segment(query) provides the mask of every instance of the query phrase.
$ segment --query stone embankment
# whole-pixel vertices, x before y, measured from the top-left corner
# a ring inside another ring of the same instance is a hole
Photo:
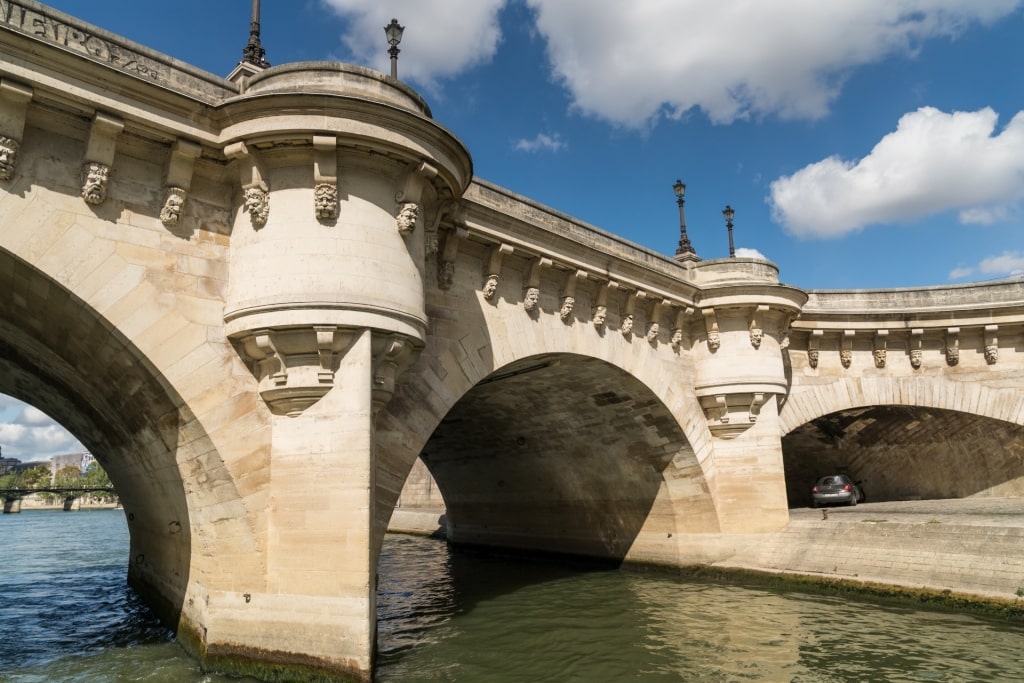
[[[988,599],[1017,600],[1024,589],[1024,499],[1007,497],[871,503],[850,507],[790,510],[790,523],[783,529],[755,540],[735,555],[715,563],[715,567],[797,574],[918,589],[954,592]]]
[[[744,570],[848,582],[886,585],[911,591],[950,592],[963,596],[1000,601],[1020,601],[1024,607],[1024,585],[1024,499],[1011,497],[869,503],[851,507],[790,509],[790,521],[780,532],[750,536],[742,550],[709,566],[727,571]],[[399,532],[443,535],[442,508],[425,511],[398,508],[389,529]]]
[[[21,510],[63,510],[63,499],[48,501],[36,495],[31,495],[21,500]],[[119,503],[106,501],[101,501],[94,499],[76,499],[73,510],[84,509],[112,509],[118,507]]]

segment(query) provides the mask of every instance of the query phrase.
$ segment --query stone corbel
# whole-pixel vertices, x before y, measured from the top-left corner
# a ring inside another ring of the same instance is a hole
[[[791,314],[785,316],[783,320],[782,331],[782,338],[780,341],[780,348],[783,350],[788,350],[791,342],[790,336],[792,329],[792,324],[797,316]]]
[[[621,334],[628,339],[632,335],[635,321],[634,316],[637,303],[646,299],[646,291],[641,290],[637,290],[628,294],[626,298],[625,309],[621,319],[620,330]]]
[[[984,327],[984,357],[987,364],[994,365],[998,360],[998,355],[999,351],[997,334],[998,332],[998,325],[992,324]]]
[[[707,411],[709,419],[715,419],[720,425],[728,425],[730,421],[730,417],[728,411],[728,406],[727,395],[713,395],[713,407],[711,411]],[[711,413],[713,413],[717,416],[713,418]]]
[[[543,269],[552,267],[553,263],[551,259],[543,257],[536,257],[531,261],[527,271],[525,280],[523,306],[526,311],[532,313],[537,309],[539,301],[539,292],[541,273]]]
[[[161,222],[168,226],[174,226],[180,222],[191,184],[195,161],[201,155],[201,146],[196,143],[179,138],[172,146],[166,165],[164,177],[164,197],[160,215]]]
[[[921,367],[923,359],[923,328],[915,328],[910,330],[910,335],[908,341],[908,348],[909,358],[912,368],[917,369]]]
[[[492,248],[484,266],[484,281],[482,292],[485,300],[491,301],[495,296],[500,278],[502,262],[504,255],[513,253],[514,249],[511,245],[502,243]]]
[[[598,287],[597,300],[591,315],[592,322],[596,330],[603,330],[606,321],[608,298],[610,293],[617,290],[619,285],[617,281],[609,280],[603,286]]]
[[[766,399],[766,393],[754,392],[752,396],[748,411],[748,418],[750,423],[755,423],[759,415],[761,409]]]
[[[469,233],[467,228],[457,224],[453,229],[446,231],[442,241],[440,256],[438,260],[438,287],[443,290],[449,290],[454,284],[455,263],[457,258],[460,243],[467,238]]]
[[[337,138],[333,136],[313,135],[313,142],[314,156],[313,161],[314,183],[314,210],[316,218],[321,221],[335,221],[338,217],[339,205],[337,169]]]
[[[452,200],[444,202],[440,202],[432,219],[425,227],[425,251],[428,256],[438,253],[439,247],[439,233],[441,222],[446,217],[451,217],[454,224],[461,224],[463,221],[459,218],[461,207],[458,202]]]
[[[560,317],[563,322],[571,323],[571,317],[575,302],[576,287],[578,282],[587,278],[587,272],[582,270],[576,270],[570,272],[566,277],[560,296],[560,308],[559,313]]]
[[[409,338],[397,334],[387,335],[374,334],[372,346],[373,359],[371,396],[374,416],[390,401],[394,393],[397,379],[414,361],[417,355],[418,349]]]
[[[102,204],[106,198],[109,182],[109,178],[115,154],[117,138],[124,127],[124,121],[118,117],[100,112],[96,112],[91,126],[82,167],[82,197],[88,203],[94,205]]]
[[[763,318],[770,308],[766,305],[757,305],[750,320],[749,326],[748,326],[750,342],[754,349],[759,349],[763,341],[763,329],[758,321],[759,318]]]
[[[258,156],[254,151],[250,151],[244,142],[240,141],[226,146],[224,150],[224,156],[237,161],[241,188],[243,192],[243,210],[249,214],[252,227],[258,230],[265,226],[269,215],[269,187],[266,180],[267,175]]]
[[[343,354],[352,340],[352,333],[333,325],[313,325],[308,327],[259,329],[236,338],[243,357],[253,365],[253,372],[259,384],[260,395],[274,413],[294,416],[299,414],[322,398],[333,386],[335,375],[335,364],[339,354]]]
[[[766,391],[743,391],[736,393],[711,393],[700,397],[699,401],[705,416],[710,432],[717,438],[729,439],[734,438],[749,429],[758,420],[760,412],[764,404],[773,394]]]
[[[721,337],[715,309],[712,307],[702,309],[702,314],[705,322],[707,345],[709,351],[715,352],[721,347]]]
[[[889,333],[889,329],[880,329],[876,331],[873,349],[873,358],[875,367],[880,369],[886,367],[887,357],[887,338]]]
[[[946,333],[946,345],[945,349],[946,357],[946,361],[949,366],[956,366],[959,362],[959,339],[960,327],[948,327]]]
[[[695,308],[688,306],[684,306],[676,315],[674,326],[671,333],[671,344],[674,350],[679,351],[682,347],[684,336],[684,327],[686,324],[686,319],[694,314]]]
[[[660,323],[663,312],[666,307],[671,308],[672,304],[670,300],[666,299],[653,302],[649,313],[645,337],[648,342],[652,344],[656,344],[660,331]]]
[[[841,363],[844,368],[848,368],[852,365],[853,340],[856,333],[855,330],[844,330],[841,340],[840,347],[840,359]]]
[[[272,331],[268,329],[260,329],[243,338],[241,344],[244,356],[254,364],[254,373],[261,382],[266,378],[274,386],[284,385],[287,381],[287,369],[273,342]]]
[[[337,325],[314,325],[313,328],[316,335],[317,354],[320,367],[317,374],[318,381],[322,384],[326,383],[329,384],[333,382],[334,372],[334,339],[337,329]]]
[[[819,360],[820,347],[820,343],[823,338],[824,334],[823,330],[816,329],[811,331],[808,340],[808,349],[807,351],[808,363],[811,368],[817,368]]]
[[[422,193],[428,181],[438,176],[438,169],[427,162],[422,162],[410,166],[404,177],[400,188],[396,193],[395,197],[398,207],[396,218],[396,226],[401,236],[411,234],[414,230],[421,212],[422,200]]]
[[[6,181],[12,178],[15,171],[26,119],[27,107],[33,96],[32,88],[16,83],[5,78],[0,80],[0,181]]]

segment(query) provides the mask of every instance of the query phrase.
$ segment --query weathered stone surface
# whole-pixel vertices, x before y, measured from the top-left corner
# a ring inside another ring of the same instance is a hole
[[[239,673],[370,680],[375,632],[375,572],[382,539],[400,495],[402,509],[438,499],[403,487],[418,458],[430,470],[445,504],[444,529],[455,542],[561,552],[673,566],[727,559],[745,542],[785,531],[796,481],[819,465],[865,462],[895,498],[904,479],[953,495],[1019,495],[1022,475],[1016,461],[1024,412],[1024,298],[1021,283],[883,292],[804,292],[780,283],[776,265],[751,258],[679,263],[473,177],[469,153],[407,85],[360,67],[319,63],[283,65],[231,84],[27,0],[0,3],[0,54],[11,55],[0,77],[0,134],[20,142],[0,181],[0,389],[30,402],[68,426],[105,467],[124,501],[131,537],[129,579],[207,666]],[[835,422],[864,433],[813,465],[819,432]],[[81,169],[90,162],[110,167],[102,202],[83,199]],[[961,488],[935,489],[912,459],[958,468]],[[874,438],[912,454],[903,462],[882,453]],[[187,192],[175,216],[168,215],[169,187]],[[317,185],[337,191],[317,205]],[[940,421],[940,430],[911,425]],[[246,193],[263,198],[247,208]]]

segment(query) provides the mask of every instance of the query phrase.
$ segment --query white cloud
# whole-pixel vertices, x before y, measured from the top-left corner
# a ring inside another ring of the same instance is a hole
[[[984,259],[976,266],[962,266],[954,269],[948,274],[951,280],[965,279],[977,273],[990,279],[1013,276],[1024,275],[1024,254],[1008,251],[996,256]]]
[[[514,143],[514,149],[518,151],[534,152],[542,150],[556,152],[566,148],[567,144],[561,138],[559,134],[549,135],[542,133],[538,133],[532,140],[524,139],[519,140]]]
[[[833,156],[771,183],[772,217],[796,236],[836,237],[874,223],[907,221],[950,210],[964,210],[960,217],[979,221],[982,217],[995,218],[1007,205],[1024,198],[1024,111],[1017,114],[1000,133],[994,135],[998,115],[988,107],[975,112],[944,113],[928,106],[902,116],[896,130],[881,139],[866,157],[857,161],[845,161]]]
[[[1021,5],[1022,0],[779,0],[766,3],[746,0],[633,0],[629,2],[593,2],[558,0],[525,0],[535,14],[537,31],[545,38],[553,75],[569,89],[575,105],[586,113],[629,126],[641,127],[662,114],[675,118],[698,106],[716,123],[773,113],[784,117],[817,118],[826,114],[850,69],[892,56],[913,56],[924,41],[941,36],[955,36],[973,24],[995,22]],[[501,41],[499,12],[512,0],[321,0],[346,21],[341,39],[355,60],[388,72],[389,62],[383,28],[394,16],[407,28],[400,45],[399,74],[403,80],[412,80],[434,90],[436,83],[492,59]]]
[[[984,259],[978,266],[978,270],[982,273],[995,276],[1012,275],[1017,275],[1024,274],[1024,254],[1016,252],[1005,252],[1001,255]]]
[[[21,414],[20,419],[22,423],[29,425],[47,425],[55,423],[47,414],[36,408],[34,406],[26,405]]]
[[[968,224],[991,225],[1007,221],[1011,215],[1010,206],[995,206],[993,207],[974,207],[963,210],[959,212],[959,219],[961,223]]]
[[[341,38],[355,59],[386,73],[391,71],[384,28],[394,17],[406,28],[399,49],[398,72],[401,80],[413,80],[432,88],[437,79],[453,76],[477,64],[489,61],[495,53],[501,37],[497,14],[507,0],[323,0],[325,4],[346,19],[346,28]]]
[[[725,123],[740,118],[769,114],[800,118],[823,117],[839,92],[847,70],[895,55],[912,56],[924,40],[940,36],[954,36],[975,22],[986,23],[1000,19],[1020,5],[1020,0],[779,0],[768,2],[736,0],[633,0],[629,2],[567,2],[563,0],[526,0],[536,12],[538,29],[548,42],[548,53],[555,76],[567,86],[581,111],[630,126],[644,126],[661,113],[675,118],[698,106],[715,122]]]
[[[0,394],[0,408],[7,409],[20,407],[16,417],[9,421],[0,423],[0,444],[2,456],[17,458],[23,461],[45,460],[53,455],[80,452],[86,450],[71,433],[36,408],[5,395]]]
[[[744,258],[754,258],[764,260],[770,260],[760,252],[757,249],[739,247],[735,249],[735,257]]]

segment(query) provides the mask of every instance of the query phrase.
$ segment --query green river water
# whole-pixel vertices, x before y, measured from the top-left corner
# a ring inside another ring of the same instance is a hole
[[[979,617],[747,587],[682,581],[670,577],[625,571],[601,571],[452,551],[442,541],[389,535],[381,558],[378,606],[378,682],[445,681],[472,683],[630,681],[1024,681],[1024,626]],[[223,683],[234,679],[202,673],[124,584],[128,531],[121,511],[30,511],[0,517],[0,683],[100,682]]]

